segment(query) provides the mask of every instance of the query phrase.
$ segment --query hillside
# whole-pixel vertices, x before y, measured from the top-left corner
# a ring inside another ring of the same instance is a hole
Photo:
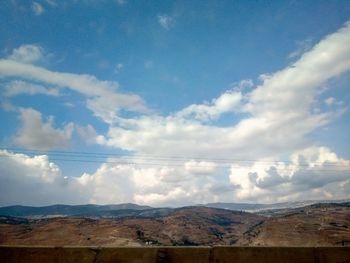
[[[350,245],[350,202],[341,204],[315,204],[299,208],[271,210],[264,212],[267,216],[239,211],[204,207],[162,208],[153,208],[142,210],[125,209],[107,210],[86,213],[78,216],[50,217],[22,217],[0,216],[0,245],[43,245],[102,246],[132,246],[155,245],[228,245],[251,246],[333,246]]]
[[[20,219],[5,217],[0,217],[0,244],[13,245],[83,245],[116,246],[122,245],[135,246],[148,244],[159,245],[228,245],[233,244],[238,240],[240,236],[250,228],[263,220],[263,217],[248,213],[202,207],[187,207],[177,209],[163,216],[143,217],[127,217],[111,219],[71,218],[73,217],[57,218],[35,219]]]
[[[136,204],[128,203],[124,204],[108,205],[95,205],[91,204],[83,205],[53,205],[40,207],[24,206],[19,205],[13,206],[0,207],[0,215],[4,216],[23,217],[43,217],[66,216],[72,216],[89,214],[93,215],[97,215],[101,213],[113,211],[128,210],[139,211],[148,209],[152,208],[148,206],[141,206]]]
[[[279,213],[267,219],[262,223],[252,228],[244,234],[237,244],[247,246],[333,246],[350,245],[350,203],[342,204],[315,204],[303,208],[279,211]]]

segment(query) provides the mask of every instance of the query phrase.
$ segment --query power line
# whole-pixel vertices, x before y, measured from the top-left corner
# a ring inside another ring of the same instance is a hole
[[[103,163],[119,165],[143,166],[167,166],[174,167],[205,168],[230,168],[233,166],[229,165],[220,164],[216,166],[204,165],[189,164],[183,163],[184,164],[164,163],[158,163],[140,162],[118,161],[100,161],[96,160],[78,159],[55,158],[50,158],[50,161],[77,162],[75,163],[99,163],[99,164]],[[306,171],[310,171],[310,172],[314,171],[331,172],[340,172],[349,171],[350,173],[350,167],[346,169],[341,168],[341,166],[337,166],[341,169],[334,170],[336,169],[325,169],[320,167],[318,168],[308,166],[294,165],[296,167],[300,167],[311,168],[309,169],[305,169]],[[11,156],[1,155],[0,153],[0,158],[12,158]],[[19,156],[20,158],[23,156]]]
[[[65,157],[74,158],[78,157],[86,159],[103,159],[116,157],[122,160],[130,160],[134,163],[139,160],[144,161],[160,161],[176,163],[177,162],[204,161],[212,162],[218,164],[246,163],[263,164],[290,164],[297,165],[289,160],[266,160],[250,159],[216,158],[199,157],[183,156],[168,156],[146,155],[137,154],[135,155],[129,155],[121,153],[106,153],[90,152],[68,151],[48,151],[28,149],[16,148],[7,148],[7,150],[13,151],[17,153],[22,153],[35,155],[40,154],[51,156]],[[336,163],[322,162],[312,162],[312,164],[319,164],[323,166],[329,166],[331,167],[336,166],[338,167],[342,165]],[[308,167],[308,164],[299,164],[296,166],[304,166]],[[96,161],[93,162],[107,162],[103,160]],[[159,165],[164,165],[164,163],[160,163]],[[51,157],[50,160],[54,160]],[[59,159],[62,161],[64,159]]]

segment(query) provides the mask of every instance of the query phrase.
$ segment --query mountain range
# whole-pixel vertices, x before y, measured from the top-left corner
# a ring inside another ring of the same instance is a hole
[[[249,246],[350,246],[350,201],[341,203],[318,203],[296,208],[282,208],[275,210],[262,210],[257,213],[201,206],[173,208],[152,208],[128,204],[117,206],[97,206],[93,205],[79,206],[68,206],[60,205],[44,207],[28,207],[16,206],[1,208],[0,213],[0,245],[101,246],[143,246],[147,245],[186,246],[211,246],[216,245]]]
[[[24,217],[29,218],[63,217],[71,216],[92,217],[102,217],[111,218],[116,217],[135,216],[144,217],[164,215],[173,211],[177,208],[170,207],[156,208],[149,206],[139,205],[131,203],[125,203],[123,204],[99,205],[92,204],[80,205],[66,205],[60,204],[40,207],[16,205],[12,206],[0,207],[0,216]],[[318,203],[339,203],[350,202],[350,198],[349,200],[310,200],[293,202],[289,202],[269,204],[247,203],[216,203],[200,204],[195,206],[202,207],[216,208],[236,211],[242,211],[267,215],[271,213],[277,213],[282,210],[302,207]]]

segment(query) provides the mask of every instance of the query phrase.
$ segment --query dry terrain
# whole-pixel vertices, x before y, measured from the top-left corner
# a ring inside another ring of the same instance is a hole
[[[110,246],[126,245],[129,246],[152,245],[226,245],[234,244],[238,240],[240,236],[250,228],[263,220],[263,217],[248,213],[202,207],[189,207],[175,210],[167,215],[158,217],[127,217],[111,219],[100,219],[78,218],[69,217],[63,218],[35,219],[19,219],[6,217],[2,217],[0,225],[0,244],[13,245],[75,245],[82,246],[87,245]]]
[[[341,245],[350,246],[350,207],[338,205],[314,205],[299,209],[294,209],[293,211],[271,217],[266,220],[262,223],[254,227],[244,234],[237,244],[241,245],[256,246],[343,246]]]
[[[0,245],[12,245],[99,246],[133,246],[156,245],[228,245],[263,246],[350,246],[350,204],[319,204],[296,209],[286,209],[278,211],[265,212],[263,216],[251,213],[203,207],[189,207],[159,211],[147,210],[136,216],[124,216],[111,218],[72,216],[48,218],[24,218],[5,216],[0,216]]]

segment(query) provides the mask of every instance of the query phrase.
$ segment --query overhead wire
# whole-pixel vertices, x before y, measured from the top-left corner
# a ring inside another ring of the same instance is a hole
[[[146,160],[161,160],[168,161],[166,160],[175,161],[197,161],[195,160],[204,161],[221,162],[225,163],[240,162],[275,163],[279,164],[282,163],[295,163],[290,160],[273,160],[251,159],[227,158],[220,158],[200,156],[181,156],[157,155],[145,154],[107,153],[92,152],[70,151],[62,151],[52,150],[48,151],[40,150],[29,149],[19,148],[9,148],[9,147],[5,149],[12,151],[16,153],[23,153],[30,154],[34,155],[39,154],[51,156],[61,156],[91,158],[120,158],[127,159],[129,158],[133,160],[137,159]],[[320,162],[314,161],[313,164],[320,164],[330,166],[337,166],[339,165],[334,163],[328,162]]]
[[[233,164],[241,164],[254,163],[254,165],[269,165],[291,164],[295,167],[304,167],[312,169],[312,171],[322,170],[323,171],[337,172],[342,171],[350,171],[350,167],[347,165],[343,165],[338,163],[312,162],[313,166],[318,164],[323,167],[311,166],[308,164],[296,164],[290,161],[280,161],[232,159],[220,158],[185,157],[184,156],[176,158],[168,156],[164,157],[148,155],[127,155],[120,153],[113,154],[109,153],[85,152],[63,151],[49,151],[15,148],[6,148],[6,150],[12,151],[15,153],[24,153],[28,155],[45,155],[49,156],[50,161],[68,162],[87,163],[106,163],[119,165],[150,166],[191,167],[212,168],[214,163],[216,168],[231,168]],[[0,153],[0,157],[10,157],[8,156]],[[193,161],[199,161],[199,163],[190,163]],[[211,162],[212,164],[207,164],[204,162]]]

